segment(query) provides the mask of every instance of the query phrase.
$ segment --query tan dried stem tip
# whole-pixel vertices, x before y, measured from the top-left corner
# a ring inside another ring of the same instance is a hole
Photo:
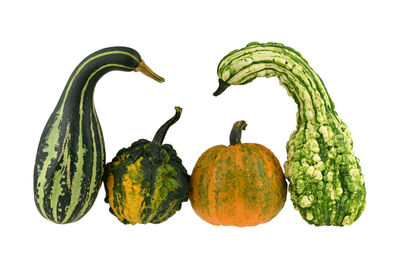
[[[136,72],[140,72],[149,77],[161,83],[165,81],[166,80],[162,77],[153,72],[145,63],[143,60],[141,60],[138,65],[138,67],[133,70]]]

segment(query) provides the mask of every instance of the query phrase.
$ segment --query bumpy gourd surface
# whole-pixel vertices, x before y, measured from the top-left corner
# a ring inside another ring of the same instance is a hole
[[[347,126],[338,116],[334,109],[334,105],[322,81],[297,51],[278,43],[250,43],[245,48],[233,51],[223,58],[218,67],[218,76],[225,83],[231,85],[246,84],[258,77],[278,77],[281,85],[286,88],[289,96],[293,97],[298,106],[297,119],[297,128],[291,135],[287,145],[287,160],[284,165],[285,174],[290,181],[289,189],[293,203],[307,222],[317,225],[348,225],[353,223],[361,214],[365,207],[366,193],[363,174],[360,167],[359,159],[354,155],[351,134]]]
[[[133,224],[140,223],[161,223],[174,215],[176,211],[180,210],[182,201],[187,201],[189,188],[187,172],[172,146],[167,144],[161,146],[143,139],[134,143],[128,148],[121,149],[111,163],[107,164],[105,172],[106,202],[109,202],[111,208],[110,210],[121,222]]]

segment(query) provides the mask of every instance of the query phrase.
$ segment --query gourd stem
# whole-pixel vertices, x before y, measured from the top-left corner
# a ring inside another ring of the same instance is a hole
[[[235,122],[232,128],[230,135],[230,146],[236,145],[237,144],[241,144],[241,139],[242,131],[246,129],[247,123],[243,120],[241,121],[239,121]]]
[[[161,126],[154,136],[152,143],[160,145],[162,145],[163,142],[167,132],[170,127],[179,120],[180,117],[182,112],[182,108],[177,106],[176,105],[175,110],[176,112],[174,116]]]
[[[219,82],[219,86],[217,90],[212,94],[215,96],[217,96],[223,93],[223,92],[231,85],[221,79],[219,79],[218,82]]]
[[[134,69],[135,72],[140,72],[149,77],[161,83],[165,81],[166,80],[162,77],[153,72],[145,63],[143,60],[141,60],[138,65],[139,66]]]

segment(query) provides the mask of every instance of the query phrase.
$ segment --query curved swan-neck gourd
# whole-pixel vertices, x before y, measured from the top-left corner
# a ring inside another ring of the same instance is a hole
[[[334,105],[322,81],[299,53],[293,49],[278,43],[260,43],[254,42],[248,44],[245,48],[232,51],[222,59],[218,66],[219,88],[214,94],[216,96],[220,94],[231,85],[240,85],[248,83],[258,77],[278,77],[281,85],[286,88],[289,95],[294,99],[298,106],[297,119],[297,128],[291,135],[286,147],[287,151],[287,160],[284,165],[286,175],[290,182],[289,189],[294,207],[299,210],[301,215],[308,223],[318,225],[335,225],[339,226],[351,224],[358,219],[365,207],[366,189],[358,158],[354,155],[351,134],[347,126],[339,117],[334,109]]]
[[[93,102],[94,89],[98,80],[105,74],[113,70],[130,71],[139,71],[160,82],[164,81],[163,77],[158,76],[147,67],[137,51],[127,47],[109,47],[93,53],[83,60],[72,73],[59,100],[44,129],[39,142],[34,169],[34,199],[39,212],[48,220],[61,224],[73,222],[78,220],[87,213],[94,203],[101,185],[105,162],[105,149],[102,131]]]

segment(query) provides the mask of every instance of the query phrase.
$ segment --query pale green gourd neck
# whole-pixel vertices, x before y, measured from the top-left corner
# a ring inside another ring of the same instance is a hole
[[[298,106],[298,124],[302,124],[309,122],[323,124],[330,124],[333,115],[337,121],[336,111],[334,113],[334,105],[322,81],[298,52],[279,44],[270,43],[266,44],[256,44],[252,43],[245,48],[231,53],[222,59],[218,67],[219,88],[213,95],[218,95],[225,91],[231,85],[239,85],[246,84],[258,77],[277,77],[281,85],[286,88],[289,95],[293,97]]]

